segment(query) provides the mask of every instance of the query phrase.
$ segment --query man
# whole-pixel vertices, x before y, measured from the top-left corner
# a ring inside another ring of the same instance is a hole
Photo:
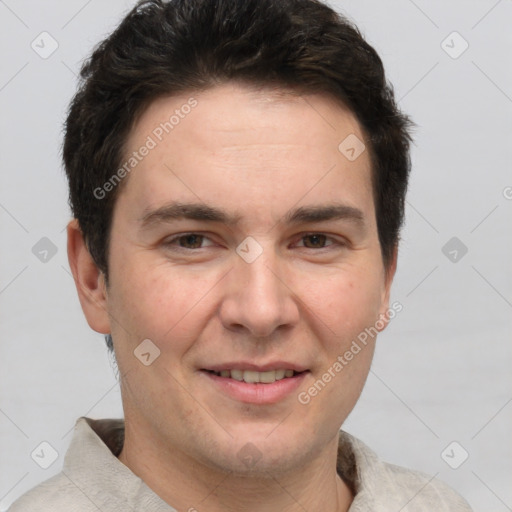
[[[82,68],[82,84],[72,103],[66,125],[64,156],[74,219],[68,225],[68,256],[83,310],[91,328],[106,335],[119,367],[125,421],[79,418],[62,472],[24,495],[11,507],[11,511],[221,511],[469,511],[467,503],[448,487],[426,475],[384,463],[369,448],[340,429],[359,397],[370,368],[376,336],[401,307],[390,300],[409,169],[409,121],[397,108],[378,56],[353,26],[322,3],[312,0],[155,0],[139,3]]]

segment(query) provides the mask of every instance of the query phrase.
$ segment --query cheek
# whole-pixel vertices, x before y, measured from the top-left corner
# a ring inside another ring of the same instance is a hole
[[[126,261],[117,268],[117,272],[111,281],[116,283],[110,304],[112,313],[124,327],[121,336],[130,338],[130,345],[136,345],[148,337],[161,348],[172,346],[173,352],[183,351],[196,337],[203,327],[201,318],[207,318],[208,298],[208,291],[214,287],[216,281],[214,277],[203,275],[199,279],[197,273],[185,268],[173,269],[166,263],[151,264],[140,258],[133,258],[131,263]]]
[[[312,416],[324,417],[326,425],[332,422],[341,424],[353,408],[360,395],[369,372],[374,352],[376,335],[372,328],[378,318],[381,294],[378,282],[373,280],[359,280],[353,274],[345,279],[331,280],[328,290],[324,295],[317,295],[313,313],[318,331],[316,335],[322,345],[322,354],[315,377],[315,381],[310,383],[310,387],[304,389],[302,397],[312,407],[304,409]]]
[[[314,295],[307,302],[315,316],[322,321],[325,327],[330,333],[330,344],[340,348],[351,338],[357,335],[367,327],[374,325],[379,316],[382,294],[380,278],[376,275],[352,269],[350,272],[341,272],[324,281],[325,287]]]

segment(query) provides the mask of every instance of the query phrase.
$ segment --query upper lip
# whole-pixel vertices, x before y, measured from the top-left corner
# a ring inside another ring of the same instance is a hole
[[[296,372],[302,372],[308,370],[305,366],[295,363],[284,361],[275,361],[264,364],[256,364],[253,362],[235,361],[237,362],[231,362],[213,365],[202,368],[206,370],[218,372],[225,370],[245,370],[261,372],[284,369],[290,369]]]

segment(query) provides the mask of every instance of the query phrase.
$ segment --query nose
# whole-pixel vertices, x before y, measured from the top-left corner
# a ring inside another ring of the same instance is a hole
[[[291,287],[290,269],[278,261],[278,256],[270,249],[266,249],[255,261],[248,263],[235,254],[234,267],[227,277],[226,290],[220,309],[220,317],[225,329],[241,332],[245,331],[255,338],[262,338],[269,337],[278,330],[283,330],[297,324],[299,319],[299,309],[297,300]]]

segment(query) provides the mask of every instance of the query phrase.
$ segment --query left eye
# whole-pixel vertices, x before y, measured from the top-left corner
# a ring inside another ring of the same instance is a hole
[[[200,234],[192,233],[181,235],[167,241],[166,245],[170,246],[172,245],[177,246],[184,249],[197,249],[202,248],[202,243],[206,240],[210,240],[205,236]]]
[[[302,246],[309,248],[315,249],[319,248],[323,248],[327,245],[325,244],[330,241],[329,245],[333,245],[333,240],[329,237],[327,235],[314,233],[315,234],[309,234],[305,235],[300,239],[303,241],[309,241]]]

